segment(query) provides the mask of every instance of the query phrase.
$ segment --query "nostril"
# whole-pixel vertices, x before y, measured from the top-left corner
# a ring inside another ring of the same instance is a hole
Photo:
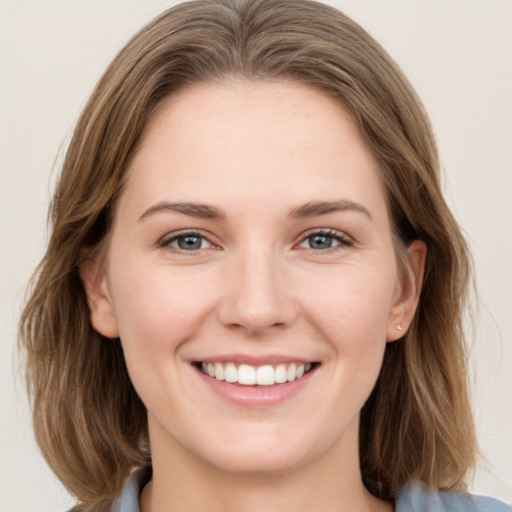
[[[271,275],[258,277],[258,273],[254,273],[250,277],[244,276],[235,276],[226,283],[225,294],[217,310],[219,320],[226,327],[232,330],[242,330],[253,336],[262,333],[266,333],[285,328],[291,324],[296,315],[296,308],[292,299],[287,295],[289,288],[285,287],[277,276]]]

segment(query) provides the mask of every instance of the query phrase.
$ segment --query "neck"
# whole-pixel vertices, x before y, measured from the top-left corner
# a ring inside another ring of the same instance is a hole
[[[187,510],[207,510],[213,512],[254,512],[264,510],[268,512],[342,512],[392,512],[392,504],[376,499],[366,489],[361,481],[357,448],[340,454],[340,447],[335,447],[313,461],[284,472],[253,473],[223,470],[208,464],[174,444],[170,453],[165,450],[153,450],[153,479],[144,489],[141,499],[141,512],[181,512]],[[350,444],[357,447],[357,443]]]

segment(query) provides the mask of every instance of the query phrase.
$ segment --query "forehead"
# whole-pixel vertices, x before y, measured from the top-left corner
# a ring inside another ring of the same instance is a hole
[[[146,127],[128,172],[127,195],[142,202],[154,201],[167,194],[182,200],[226,201],[231,195],[248,204],[258,200],[260,206],[278,204],[286,200],[301,203],[310,195],[320,195],[324,199],[337,199],[347,191],[363,200],[374,202],[376,193],[383,200],[377,163],[362,137],[351,115],[340,102],[311,87],[286,81],[239,81],[198,85],[187,88],[165,100],[159,107]]]

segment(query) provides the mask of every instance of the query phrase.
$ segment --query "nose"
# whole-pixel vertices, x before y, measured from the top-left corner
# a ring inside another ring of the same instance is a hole
[[[295,317],[296,309],[293,299],[289,281],[284,263],[278,255],[274,255],[269,251],[246,251],[231,262],[225,285],[221,303],[218,310],[221,322],[227,327],[241,329],[254,336],[261,335],[289,326]]]

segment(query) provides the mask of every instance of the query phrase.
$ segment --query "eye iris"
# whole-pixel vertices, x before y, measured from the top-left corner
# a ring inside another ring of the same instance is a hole
[[[196,250],[201,248],[202,242],[201,237],[188,235],[190,236],[183,236],[178,239],[178,245],[180,249],[187,250]]]
[[[309,236],[310,246],[313,249],[324,249],[332,247],[333,243],[333,238],[327,235],[318,234],[310,237]]]

